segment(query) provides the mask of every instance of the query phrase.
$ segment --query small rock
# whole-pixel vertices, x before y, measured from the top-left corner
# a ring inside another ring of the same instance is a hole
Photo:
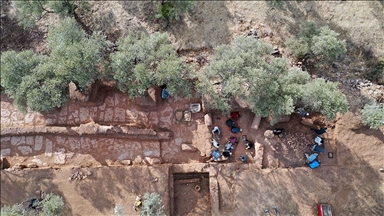
[[[312,120],[311,119],[303,118],[301,122],[301,124],[309,126],[312,126],[314,124]]]
[[[88,171],[87,171],[86,175],[89,176],[93,175],[92,174],[92,172]]]
[[[269,138],[273,138],[274,136],[274,134],[272,130],[266,130],[264,133],[264,137]]]
[[[131,165],[132,164],[131,160],[122,160],[119,162],[123,165]]]
[[[194,152],[198,149],[197,148],[190,144],[183,143],[182,145],[181,143],[181,150],[184,151]]]
[[[272,35],[273,34],[271,29],[270,28],[266,28],[265,30],[265,34],[268,36]]]
[[[15,170],[20,170],[24,168],[24,166],[19,163],[17,163],[11,168]]]
[[[37,168],[38,167],[36,163],[28,163],[27,166],[27,168]]]
[[[145,160],[148,164],[152,165],[157,164],[161,164],[161,160],[158,158],[154,158],[146,157]]]
[[[137,165],[135,164],[141,164],[142,162],[143,161],[141,156],[140,155],[138,156],[134,159],[133,164]]]
[[[384,173],[384,168],[380,168],[379,171],[382,173]]]
[[[107,159],[105,160],[108,166],[109,166],[113,165],[113,161],[111,159]]]

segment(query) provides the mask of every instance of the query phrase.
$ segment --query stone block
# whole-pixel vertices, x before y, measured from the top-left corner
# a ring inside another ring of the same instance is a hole
[[[42,149],[43,143],[43,137],[41,136],[36,136],[35,139],[35,145],[34,150],[36,151],[40,151]]]
[[[131,160],[120,160],[120,163],[124,165],[131,165],[132,164]]]
[[[273,138],[274,136],[274,134],[272,130],[266,130],[264,133],[264,137],[269,138]]]
[[[27,168],[37,168],[38,167],[36,163],[28,163],[27,166]]]
[[[53,153],[52,149],[53,147],[52,141],[48,139],[46,139],[46,143],[45,154],[46,157],[51,157],[52,155],[52,151]]]
[[[161,160],[159,158],[155,158],[145,157],[145,162],[146,162],[151,165],[160,164],[161,164]]]
[[[212,117],[210,113],[206,114],[204,117],[204,121],[206,126],[211,126],[212,124]]]
[[[7,148],[6,149],[2,149],[0,150],[0,154],[3,156],[9,156],[11,152],[11,149]]]
[[[250,128],[253,129],[258,130],[261,120],[261,117],[256,115],[255,115],[251,124]]]
[[[191,144],[188,144],[185,143],[181,144],[181,150],[183,151],[194,152],[198,149],[195,147]]]
[[[32,149],[30,146],[18,146],[18,148],[21,152],[22,155],[30,155],[28,154],[32,153],[33,150]]]
[[[25,137],[23,136],[13,136],[11,139],[11,145],[16,146],[23,144],[25,144]]]
[[[64,165],[66,161],[65,158],[66,160],[66,155],[64,153],[60,152],[61,153],[55,153],[54,163],[58,165]]]

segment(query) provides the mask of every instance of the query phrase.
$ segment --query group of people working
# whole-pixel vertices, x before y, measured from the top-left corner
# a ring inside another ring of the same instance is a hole
[[[219,149],[220,145],[217,140],[219,140],[222,136],[220,128],[218,126],[214,126],[212,133],[213,136],[210,141],[215,148],[212,152],[212,161],[217,161],[222,156],[223,156],[227,159],[228,158],[233,154],[232,151],[238,143],[238,139],[235,137],[230,137],[224,147],[224,150],[221,154]],[[236,122],[240,116],[240,112],[231,112],[230,114],[230,118],[226,121],[226,125],[228,126],[233,134],[237,134],[243,130],[239,127],[235,126]],[[254,145],[252,142],[246,139],[243,139],[244,143],[245,149],[251,149]],[[245,162],[247,161],[247,157],[244,153],[240,158],[241,161]]]

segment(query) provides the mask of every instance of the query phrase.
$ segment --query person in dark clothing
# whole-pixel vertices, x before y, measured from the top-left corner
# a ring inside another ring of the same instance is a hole
[[[229,127],[233,127],[235,122],[231,119],[229,119],[226,121],[226,125]]]
[[[245,144],[245,149],[247,149],[247,150],[252,148],[254,145],[251,141],[247,140],[246,139],[244,146]]]
[[[273,131],[274,134],[277,135],[281,134],[285,129],[283,128],[275,128]]]
[[[229,155],[233,154],[228,150],[227,150],[222,153],[224,157],[226,157],[227,158],[231,156]]]
[[[233,126],[231,129],[231,132],[235,134],[240,132],[243,130],[241,128]]]
[[[321,128],[318,130],[314,128],[310,128],[310,130],[313,130],[316,134],[320,135],[324,133],[326,133],[327,128]]]

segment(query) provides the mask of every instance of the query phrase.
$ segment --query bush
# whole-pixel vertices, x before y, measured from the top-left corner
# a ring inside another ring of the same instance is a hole
[[[329,27],[325,26],[320,29],[320,34],[313,37],[312,40],[311,50],[314,55],[324,57],[326,61],[332,61],[336,60],[340,57],[346,53],[346,44],[345,40],[340,41],[337,38],[340,34],[333,31],[333,30],[329,29]]]
[[[164,205],[162,205],[162,200],[160,195],[156,193],[145,193],[143,198],[143,202],[140,214],[142,216],[160,216],[165,215],[164,212]]]
[[[43,17],[47,13],[54,13],[58,14],[60,18],[68,17],[74,17],[76,8],[78,8],[82,11],[88,10],[89,4],[87,1],[71,0],[52,1],[32,0],[19,0],[17,1],[13,1],[13,4],[16,10],[17,19],[19,20],[19,25],[24,26],[22,27],[29,28],[35,26],[35,23]]]
[[[338,83],[328,82],[321,78],[317,78],[306,84],[305,89],[303,96],[303,101],[306,107],[309,107],[311,110],[320,112],[328,118],[326,119],[333,119],[338,112],[342,113],[346,113],[349,107],[346,96],[337,88]]]
[[[302,59],[306,57],[312,58],[317,57],[321,57],[323,62],[328,62],[336,60],[342,56],[346,53],[346,44],[345,40],[338,40],[338,37],[340,34],[332,30],[327,26],[321,27],[320,30],[314,22],[310,22],[302,25],[299,33],[297,37],[292,37],[287,40],[286,45],[288,49],[293,55],[299,59]]]
[[[156,6],[155,17],[171,21],[174,20],[179,20],[182,16],[185,13],[189,11],[194,8],[195,3],[194,1],[176,0],[172,0],[168,1],[164,1]]]
[[[112,69],[115,73],[114,77],[117,81],[118,88],[122,91],[128,93],[133,98],[144,94],[149,87],[166,85],[167,89],[171,95],[178,96],[190,96],[191,86],[189,79],[193,77],[193,73],[190,68],[182,59],[178,57],[174,47],[170,43],[167,33],[155,33],[150,36],[143,35],[132,35],[118,40],[118,51],[110,55]]]
[[[384,60],[379,60],[374,66],[368,74],[370,74],[366,77],[372,81],[376,82],[381,85],[384,85]]]
[[[21,205],[16,204],[16,205],[11,206],[13,207],[7,206],[3,206],[1,209],[1,215],[4,216],[22,216],[23,214],[23,209]]]
[[[59,215],[62,213],[64,206],[64,202],[62,197],[57,195],[52,194],[54,193],[49,193],[42,201],[42,207],[43,205],[42,211],[40,215],[42,216],[46,216]]]
[[[50,216],[54,216],[59,215],[62,213],[64,206],[64,202],[62,197],[54,194],[50,192],[42,201],[36,200],[33,206],[37,207],[35,212],[25,211],[22,204],[17,204],[11,207],[5,206],[1,208],[1,215],[8,216],[16,216],[29,215]]]
[[[384,106],[375,104],[372,105],[366,104],[362,110],[361,109],[362,116],[362,120],[363,124],[368,126],[372,129],[379,129],[380,126],[384,125]]]
[[[58,66],[53,72],[58,76],[62,76],[68,83],[72,81],[77,84],[80,89],[85,90],[99,75],[99,65],[102,61],[105,49],[108,45],[103,35],[96,33],[91,36],[88,36],[83,29],[82,30],[73,18],[65,18],[58,26],[53,28],[49,31],[47,40],[50,51],[50,57],[49,62],[53,62]]]

